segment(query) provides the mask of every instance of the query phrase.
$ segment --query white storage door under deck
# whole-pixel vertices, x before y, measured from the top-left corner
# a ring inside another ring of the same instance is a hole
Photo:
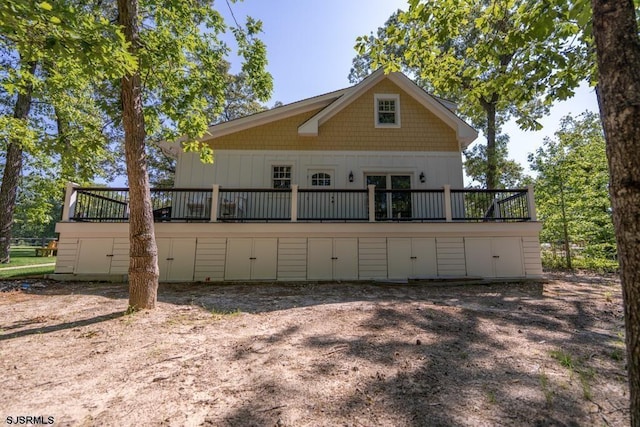
[[[230,238],[227,242],[227,252],[225,268],[225,280],[272,280],[276,279],[277,273],[277,258],[278,250],[277,248],[278,238]]]
[[[113,255],[113,248],[114,238],[92,238],[90,239],[79,239],[78,253],[75,271],[75,274],[110,274],[111,266]]]
[[[355,238],[308,238],[308,279],[313,280],[353,280],[358,278],[358,240]]]
[[[194,277],[195,264],[196,242],[195,238],[163,238],[157,239],[158,255],[158,261],[160,273],[159,281],[167,281],[193,281]]]
[[[493,238],[465,238],[465,256],[468,276],[491,277],[520,277],[524,276],[524,266],[523,259],[522,242],[520,237],[497,237]]]
[[[387,238],[387,245],[388,275],[389,279],[404,279],[411,278],[432,277],[437,276],[437,268],[436,243],[434,238]]]

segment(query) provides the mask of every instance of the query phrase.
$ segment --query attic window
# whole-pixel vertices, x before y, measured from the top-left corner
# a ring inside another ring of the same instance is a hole
[[[380,128],[400,128],[400,99],[398,94],[375,94],[374,98],[375,100],[374,108],[375,112],[375,127]]]

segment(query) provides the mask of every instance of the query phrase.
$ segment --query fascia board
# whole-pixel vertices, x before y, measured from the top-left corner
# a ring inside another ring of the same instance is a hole
[[[317,136],[319,127],[349,104],[370,87],[374,85],[384,77],[384,73],[383,69],[379,69],[373,73],[358,84],[347,89],[343,95],[331,104],[298,127],[298,134],[301,136]]]
[[[300,101],[270,110],[262,112],[249,116],[211,126],[208,130],[206,135],[200,140],[205,141],[262,125],[327,106],[332,101],[342,96],[349,89],[343,89],[337,91]]]

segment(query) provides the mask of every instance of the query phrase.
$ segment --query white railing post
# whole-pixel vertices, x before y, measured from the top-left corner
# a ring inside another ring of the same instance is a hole
[[[375,222],[375,185],[369,184],[368,187],[368,204],[369,222]]]
[[[444,192],[443,196],[444,200],[445,221],[448,222],[452,222],[452,214],[451,191],[451,185],[447,184],[443,186]]]
[[[69,222],[73,212],[75,211],[75,205],[77,200],[77,196],[76,189],[78,186],[78,184],[69,182],[71,183],[67,183],[65,191],[65,199],[63,207],[62,220],[64,222]]]
[[[294,183],[291,187],[291,219],[292,223],[297,221],[298,213],[298,185]]]
[[[214,184],[213,186],[211,203],[210,210],[211,214],[210,215],[210,222],[217,222],[218,218],[218,208],[219,190],[220,186],[218,184]]]
[[[531,221],[537,221],[537,217],[535,201],[534,187],[532,183],[527,186],[527,198],[529,214]]]

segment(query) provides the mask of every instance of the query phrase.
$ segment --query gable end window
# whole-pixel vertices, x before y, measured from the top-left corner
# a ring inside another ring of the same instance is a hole
[[[400,128],[400,97],[396,94],[375,94],[374,99],[375,127],[380,128]]]
[[[286,189],[291,188],[291,174],[292,166],[272,166],[272,180],[273,188],[280,189]]]

